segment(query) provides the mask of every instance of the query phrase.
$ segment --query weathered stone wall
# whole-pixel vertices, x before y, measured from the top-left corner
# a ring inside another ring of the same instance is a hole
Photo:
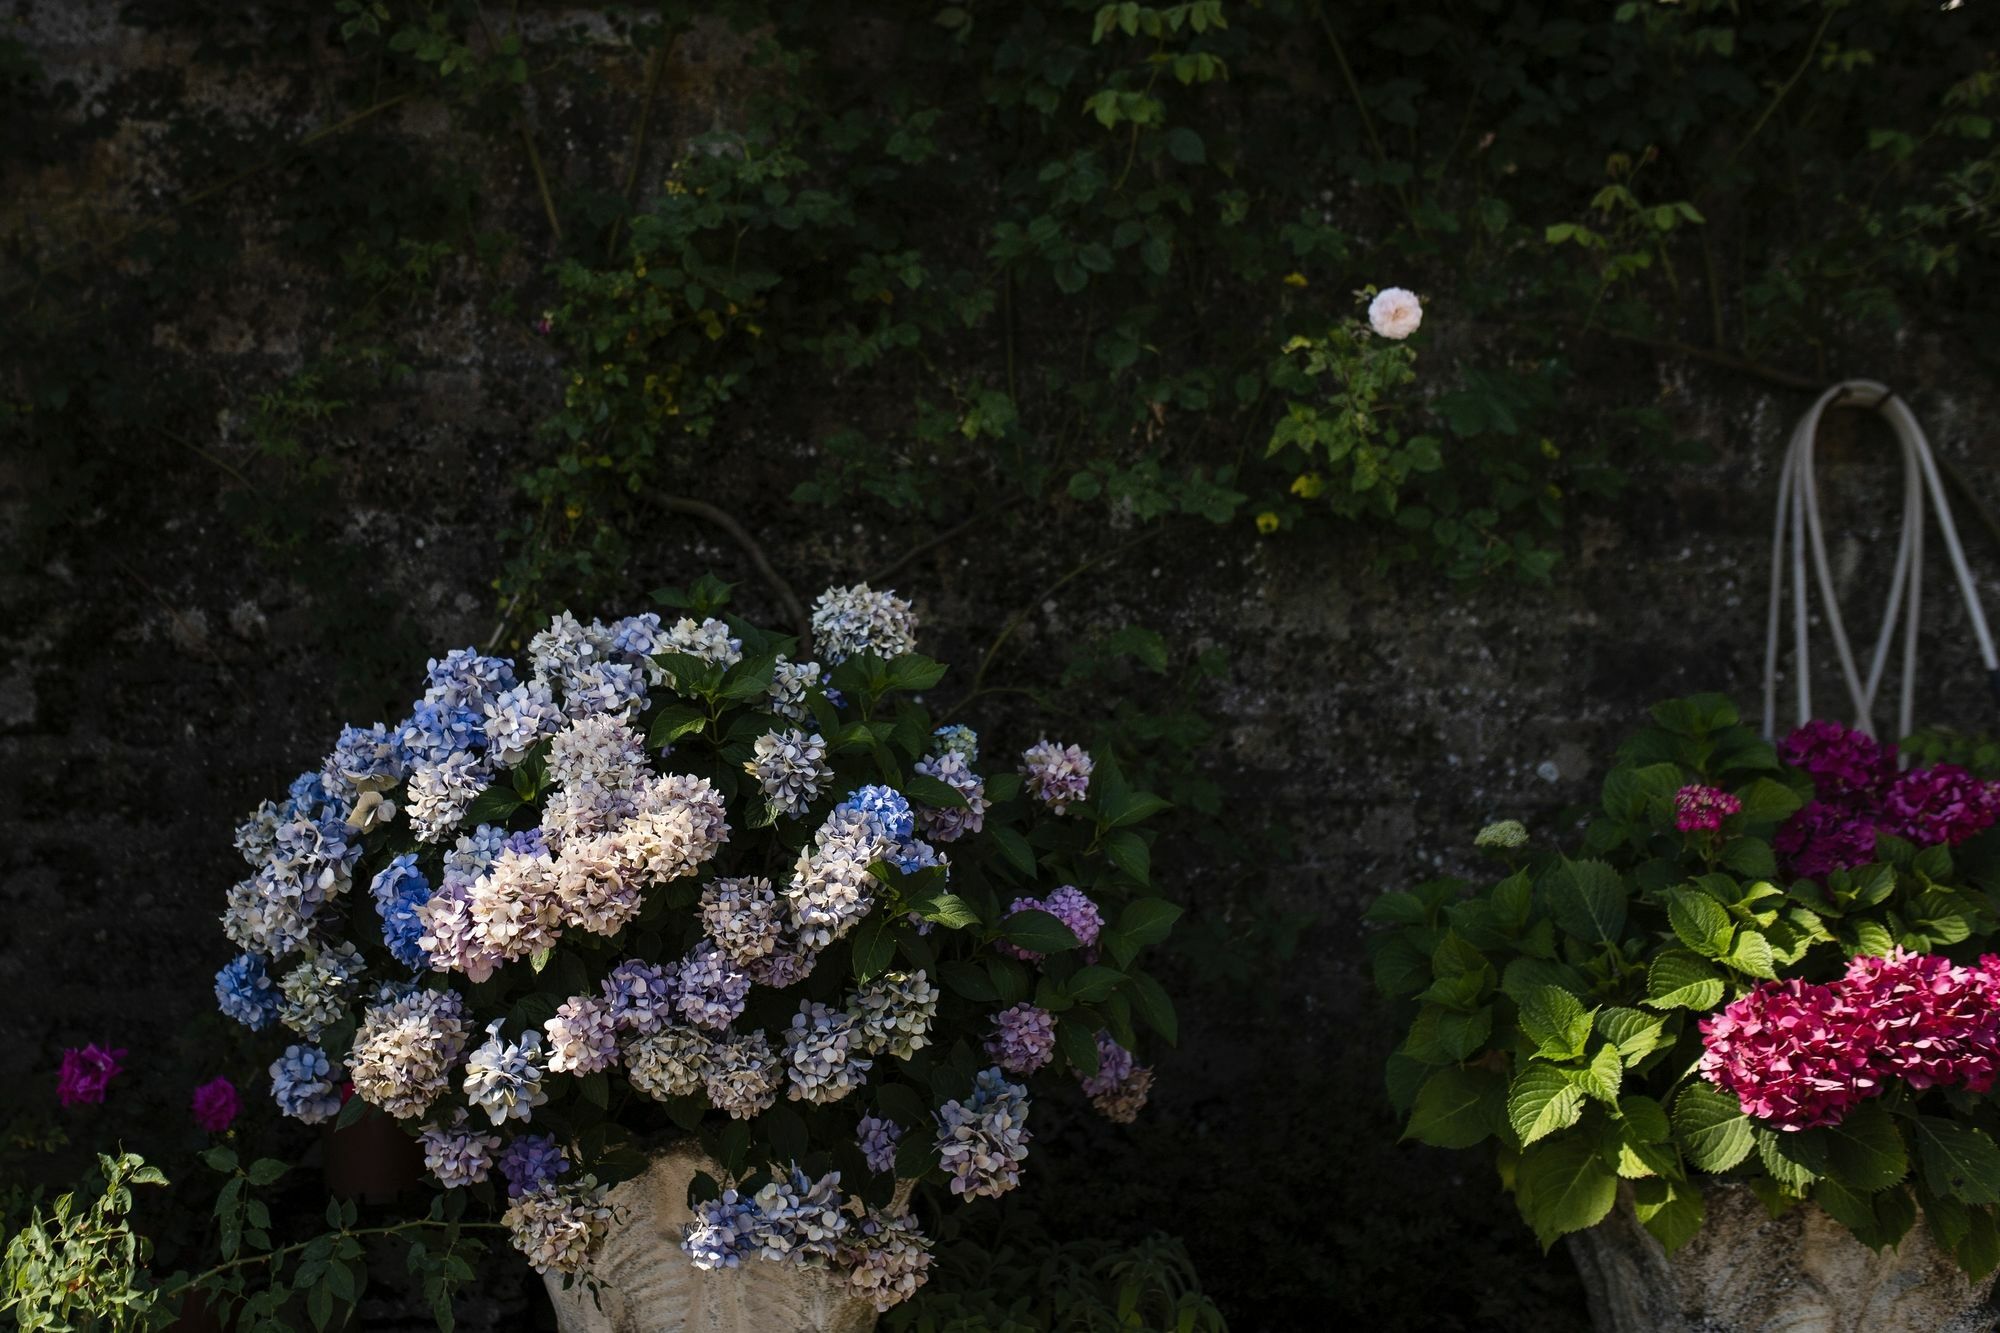
[[[1656,697],[1719,688],[1750,704],[1757,686],[1775,469],[1789,425],[1810,399],[1730,371],[1636,354],[1598,367],[1633,404],[1657,404],[1715,455],[1699,467],[1628,458],[1635,485],[1617,502],[1579,509],[1552,588],[1460,586],[1414,570],[1370,577],[1335,538],[1259,539],[1245,529],[1192,531],[1138,551],[1036,607],[1009,652],[1016,670],[1042,675],[1076,635],[1142,617],[1176,643],[1227,648],[1232,672],[1207,705],[1222,727],[1211,762],[1243,820],[1281,832],[1267,861],[1213,865],[1190,850],[1160,863],[1161,877],[1198,919],[1224,924],[1275,911],[1312,917],[1293,957],[1187,1007],[1183,1046],[1163,1062],[1153,1113],[1129,1132],[1045,1124],[1037,1153],[1074,1131],[1103,1176],[1046,1185],[1049,1211],[1098,1202],[1119,1225],[1166,1226],[1187,1236],[1211,1290],[1251,1328],[1308,1303],[1364,1318],[1386,1300],[1422,1303],[1421,1276],[1470,1236],[1517,1258],[1528,1251],[1475,1159],[1399,1149],[1378,1092],[1382,1035],[1361,945],[1360,910],[1379,889],[1470,865],[1470,834],[1489,819],[1518,815],[1547,837],[1562,806],[1592,801],[1612,745]],[[0,811],[0,994],[12,1039],[0,1044],[0,1108],[46,1120],[61,1049],[92,1040],[129,1047],[130,1074],[112,1107],[67,1121],[76,1140],[182,1121],[186,1086],[222,1067],[255,1067],[213,1010],[209,977],[229,953],[215,920],[238,865],[228,843],[233,822],[319,755],[343,721],[391,720],[400,698],[352,663],[402,659],[411,681],[426,652],[488,638],[510,476],[557,392],[554,353],[493,312],[495,290],[534,289],[540,256],[514,254],[496,272],[450,271],[428,306],[408,389],[350,415],[320,455],[347,579],[414,629],[403,643],[307,582],[230,517],[265,480],[245,450],[241,419],[258,392],[308,354],[323,330],[259,213],[275,201],[249,184],[196,206],[240,210],[241,252],[195,290],[75,312],[135,330],[174,404],[210,403],[206,432],[95,439],[0,456]],[[122,18],[114,0],[16,0],[8,11],[53,78],[75,85],[74,135],[0,184],[5,225],[129,274],[141,271],[118,236],[204,185],[166,174],[174,133],[205,116],[264,117],[306,130],[326,119],[311,67],[206,53],[161,5]],[[937,657],[961,661],[1102,536],[1082,517],[1041,529],[1034,544],[974,533],[901,571]],[[1896,383],[1979,494],[2000,491],[1985,434],[2000,399],[1988,367],[1942,333],[1921,330],[1839,364]],[[714,474],[754,533],[799,589],[867,574],[908,543],[785,504],[780,450]],[[1829,428],[1825,488],[1840,510],[1835,561],[1854,606],[1876,597],[1894,535],[1888,434],[1845,419]],[[1922,715],[1976,729],[1994,716],[1963,615],[1933,544]],[[773,611],[739,549],[701,522],[664,514],[625,583],[629,610],[653,587],[711,568],[740,581],[750,610]],[[651,170],[729,107],[731,45],[719,32],[675,50]],[[590,159],[591,113],[558,102],[541,110],[557,187]],[[1506,1297],[1548,1321],[1576,1308],[1558,1255]],[[536,215],[525,165],[483,163],[490,206]],[[1990,604],[2000,608],[2000,545],[1963,503],[1962,524]],[[450,130],[416,103],[390,123],[418,142]],[[1028,724],[997,711],[988,721],[1004,737]],[[1449,299],[1434,302],[1426,326],[1451,324]]]

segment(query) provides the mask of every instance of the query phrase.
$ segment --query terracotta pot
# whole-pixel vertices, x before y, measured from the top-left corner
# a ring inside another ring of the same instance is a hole
[[[720,1178],[721,1170],[696,1149],[683,1146],[661,1151],[646,1172],[613,1188],[608,1195],[616,1219],[596,1261],[565,1290],[560,1273],[545,1279],[562,1333],[829,1333],[868,1333],[878,1322],[872,1303],[854,1299],[836,1274],[786,1263],[751,1261],[737,1268],[706,1272],[694,1268],[680,1248],[682,1229],[693,1217],[686,1201],[689,1184],[699,1170]],[[600,1284],[594,1299],[585,1277]]]
[[[337,1199],[358,1199],[371,1204],[391,1203],[400,1193],[417,1185],[423,1174],[423,1153],[415,1141],[390,1117],[371,1106],[349,1127],[329,1129],[324,1141],[323,1173],[329,1190]]]
[[[1598,1226],[1568,1238],[1598,1333],[1912,1333],[1986,1333],[1995,1327],[1994,1277],[1972,1283],[1934,1242],[1921,1217],[1895,1249],[1873,1252],[1817,1207],[1806,1203],[1774,1220],[1747,1186],[1723,1182],[1704,1185],[1706,1222],[1694,1238],[1672,1256],[1636,1221],[1628,1188],[1609,1217]]]

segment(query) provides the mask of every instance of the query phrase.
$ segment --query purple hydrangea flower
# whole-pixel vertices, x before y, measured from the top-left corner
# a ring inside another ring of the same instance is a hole
[[[572,1170],[572,1164],[553,1136],[545,1134],[524,1134],[515,1137],[507,1143],[498,1160],[497,1166],[507,1182],[507,1197],[515,1198],[556,1183],[558,1178]]]

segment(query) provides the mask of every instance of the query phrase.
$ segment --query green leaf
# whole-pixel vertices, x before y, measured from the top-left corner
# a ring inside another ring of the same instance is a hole
[[[1119,934],[1136,946],[1157,944],[1166,938],[1184,910],[1179,905],[1157,898],[1142,898],[1129,903],[1121,912],[1116,926]]]
[[[1701,1081],[1687,1085],[1674,1102],[1672,1118],[1676,1135],[1690,1162],[1703,1171],[1724,1172],[1740,1163],[1755,1147],[1749,1120],[1736,1097]]]
[[[1521,1211],[1546,1250],[1564,1234],[1586,1229],[1602,1221],[1616,1201],[1617,1179],[1602,1157],[1590,1135],[1570,1135],[1524,1149],[1515,1171],[1516,1198]]]
[[[852,969],[856,982],[865,982],[880,975],[887,970],[894,958],[896,942],[889,921],[878,912],[862,922],[852,933]]]
[[[1508,1092],[1507,1105],[1508,1120],[1524,1146],[1577,1123],[1582,1113],[1583,1093],[1564,1072],[1546,1064],[1531,1061],[1515,1078]]]
[[[288,1164],[278,1159],[263,1158],[252,1162],[246,1172],[252,1185],[261,1187],[273,1183],[281,1177],[290,1169]]]
[[[1742,805],[1742,818],[1754,822],[1777,822],[1788,818],[1803,806],[1804,800],[1800,795],[1784,784],[1767,777],[1759,777],[1735,793]]]
[[[1707,894],[1697,889],[1676,889],[1668,897],[1669,919],[1675,934],[1690,949],[1709,958],[1722,958],[1728,953],[1734,926],[1726,910]]]
[[[661,706],[653,718],[648,730],[647,739],[648,747],[655,750],[661,749],[684,736],[702,730],[709,720],[706,710],[688,704],[669,702]]]
[[[1615,1049],[1626,1065],[1634,1065],[1659,1046],[1665,1020],[1638,1010],[1619,1007],[1607,1007],[1597,1011],[1594,1022],[1596,1029]]]
[[[1119,829],[1109,834],[1104,841],[1104,852],[1116,867],[1134,881],[1143,886],[1150,885],[1150,848],[1142,836],[1130,829]]]
[[[1770,845],[1759,839],[1739,836],[1724,845],[1720,859],[1723,865],[1748,879],[1770,879],[1778,876],[1778,866]]]
[[[1775,961],[1770,941],[1761,933],[1746,929],[1741,932],[1727,960],[1730,966],[1751,976],[1767,980],[1776,980]]]
[[[1067,980],[1066,987],[1071,997],[1079,1003],[1093,1004],[1102,1001],[1126,981],[1125,974],[1113,968],[1099,965],[1089,965],[1080,969]]]
[[[1591,1016],[1577,999],[1567,991],[1551,986],[1536,986],[1517,998],[1520,1025],[1530,1041],[1536,1044],[1538,1054],[1555,1061],[1566,1061],[1582,1055],[1591,1030]]]
[[[510,815],[524,804],[520,796],[509,787],[497,783],[488,787],[470,803],[461,822],[468,825],[487,824],[503,824]]]
[[[1634,1211],[1639,1221],[1661,1244],[1669,1255],[1681,1248],[1698,1233],[1705,1220],[1705,1206],[1701,1190],[1695,1186],[1667,1181],[1649,1182],[1659,1189],[1658,1197],[1635,1198]]]
[[[1007,861],[1021,874],[1032,875],[1036,872],[1037,860],[1032,848],[1022,836],[1012,829],[1000,826],[989,825],[985,831],[988,838],[1001,852]]]
[[[950,809],[965,810],[970,808],[966,798],[949,784],[921,773],[912,773],[904,779],[903,794],[913,801],[935,809]]]
[[[1452,1066],[1437,1070],[1420,1088],[1403,1137],[1445,1148],[1467,1148],[1488,1138],[1506,1114],[1506,1082],[1497,1072],[1477,1067]]]
[[[1623,1076],[1623,1061],[1614,1047],[1607,1045],[1600,1047],[1586,1067],[1573,1074],[1578,1086],[1589,1095],[1601,1101],[1615,1104]]]
[[[989,1003],[998,1001],[1000,996],[985,970],[977,964],[962,960],[948,960],[940,963],[939,970],[944,985],[953,992],[974,1002]]]
[[[1753,1137],[1760,1160],[1772,1178],[1796,1193],[1802,1193],[1815,1181],[1825,1174],[1827,1151],[1825,1140],[1811,1131],[1783,1132],[1757,1125],[1753,1129]]]
[[[1896,1184],[1908,1174],[1909,1164],[1904,1141],[1893,1116],[1881,1103],[1870,1101],[1853,1108],[1841,1122],[1826,1128],[1828,1174],[1850,1189],[1869,1194]]]
[[[1575,938],[1593,945],[1618,943],[1622,935],[1628,898],[1627,890],[1616,870],[1600,860],[1567,861],[1543,883],[1549,910],[1559,928]]]
[[[971,905],[958,895],[947,893],[939,893],[917,912],[921,919],[942,925],[949,929],[959,929],[982,924],[981,919]]]
[[[1177,1018],[1174,1005],[1164,989],[1153,977],[1143,972],[1135,971],[1129,974],[1126,993],[1130,998],[1134,1013],[1170,1044],[1177,1044]]]
[[[1079,947],[1080,941],[1067,925],[1051,913],[1038,909],[1027,909],[1010,914],[999,923],[999,936],[1027,951],[1045,955]]]
[[[1100,1061],[1094,1029],[1068,1015],[1062,1015],[1057,1022],[1057,1044],[1067,1062],[1082,1078],[1090,1078],[1098,1074]]]
[[[1720,1003],[1725,993],[1724,983],[1713,967],[1693,953],[1679,950],[1667,950],[1655,958],[1648,971],[1646,1005],[1658,1009],[1687,1008],[1699,1011],[1708,1010]]]
[[[1984,1130],[1959,1121],[1935,1116],[1920,1116],[1913,1122],[1926,1185],[1936,1194],[1949,1195],[1969,1204],[2000,1204],[2000,1150]]]

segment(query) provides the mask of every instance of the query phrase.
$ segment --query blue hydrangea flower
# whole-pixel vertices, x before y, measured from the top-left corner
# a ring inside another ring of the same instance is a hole
[[[1000,1068],[990,1068],[976,1075],[974,1094],[964,1102],[950,1100],[936,1113],[939,1130],[936,1142],[942,1168],[951,1176],[950,1193],[966,1197],[998,1197],[1018,1184],[1021,1164],[1028,1154],[1029,1133],[1026,1122],[1029,1106],[1025,1087],[1007,1082]]]
[[[717,1198],[695,1205],[693,1221],[686,1226],[681,1245],[694,1267],[706,1271],[739,1267],[743,1259],[757,1248],[753,1238],[757,1217],[754,1204],[729,1188]]]
[[[313,1045],[290,1045],[270,1067],[273,1095],[281,1112],[308,1124],[318,1123],[336,1116],[341,1108],[341,1098],[332,1074],[332,1067],[324,1051]]]
[[[572,1164],[553,1136],[546,1134],[525,1134],[516,1136],[506,1144],[498,1160],[498,1168],[506,1179],[508,1198],[516,1198],[555,1183],[559,1177],[572,1169]]]
[[[877,1173],[890,1173],[894,1168],[897,1147],[904,1131],[896,1122],[870,1114],[862,1117],[857,1126],[858,1145],[870,1170]]]
[[[859,813],[868,820],[883,838],[899,842],[914,835],[915,817],[907,799],[893,788],[877,785],[868,785],[851,792],[837,809]]]
[[[392,957],[415,972],[427,969],[431,960],[419,941],[427,931],[417,912],[432,898],[432,887],[417,867],[415,855],[406,853],[395,858],[371,882],[371,894],[383,923],[383,939]]]
[[[256,954],[244,953],[229,962],[215,975],[215,992],[220,1012],[256,1031],[261,1030],[276,1018],[280,1005],[279,995],[268,974],[265,960]]]

